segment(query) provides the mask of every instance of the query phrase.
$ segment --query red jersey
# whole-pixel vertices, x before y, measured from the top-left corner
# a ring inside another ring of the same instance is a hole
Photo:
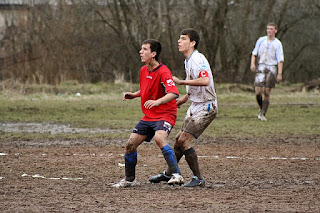
[[[168,122],[174,127],[177,115],[177,107],[175,99],[167,103],[148,109],[144,108],[144,103],[149,100],[156,100],[164,96],[168,93],[173,93],[179,95],[178,90],[173,81],[171,72],[165,65],[161,64],[149,73],[146,65],[141,68],[140,73],[140,86],[141,106],[142,110],[145,115],[141,120],[146,121],[153,121],[164,120]]]

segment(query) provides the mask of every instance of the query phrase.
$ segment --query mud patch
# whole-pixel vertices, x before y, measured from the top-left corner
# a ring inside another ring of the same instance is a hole
[[[32,122],[28,123],[24,122],[20,122],[16,123],[0,123],[0,131],[7,132],[16,132],[37,133],[48,133],[53,135],[56,134],[67,134],[65,133],[72,134],[85,133],[89,134],[104,133],[114,133],[126,131],[130,131],[132,130],[124,129],[113,129],[91,128],[75,128],[70,126],[70,124],[56,124],[44,122],[45,123],[40,123]]]
[[[319,159],[320,155],[319,136],[303,136],[297,137],[289,136],[282,140],[272,137],[260,139],[248,139],[218,138],[214,139],[204,138],[198,140],[194,147],[198,153],[200,166],[203,174],[206,179],[206,186],[202,188],[187,189],[179,186],[170,186],[166,183],[152,184],[148,182],[148,177],[164,170],[166,165],[160,150],[154,143],[143,143],[138,150],[138,161],[136,173],[137,180],[140,184],[135,187],[123,189],[116,189],[110,186],[124,177],[123,157],[125,140],[107,142],[102,139],[85,139],[72,141],[56,140],[54,147],[51,140],[35,141],[25,141],[25,146],[20,146],[21,141],[13,141],[0,145],[0,209],[4,212],[146,212],[262,212],[320,212],[320,166]],[[192,178],[192,173],[183,157],[179,164],[182,174],[186,181]]]

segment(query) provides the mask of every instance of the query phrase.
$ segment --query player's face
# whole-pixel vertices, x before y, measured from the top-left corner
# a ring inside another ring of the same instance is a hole
[[[183,52],[188,52],[190,49],[194,47],[194,42],[191,42],[189,36],[187,35],[180,35],[180,37],[178,41],[178,48],[180,52],[185,53]]]
[[[155,54],[155,52],[151,52],[150,44],[142,44],[141,49],[139,52],[141,59],[142,62],[146,63],[150,62],[153,57],[155,57],[156,52]]]
[[[276,32],[277,34],[277,29],[276,31],[275,26],[267,26],[267,35],[271,37],[275,36]]]

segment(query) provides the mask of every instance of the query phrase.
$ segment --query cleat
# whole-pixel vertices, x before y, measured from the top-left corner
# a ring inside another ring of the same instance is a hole
[[[267,121],[267,119],[262,113],[261,116],[260,120],[263,121]]]
[[[182,185],[184,182],[184,180],[182,176],[178,173],[174,173],[171,178],[168,182],[169,185],[173,185],[175,184]]]
[[[261,116],[262,116],[261,110],[259,110],[259,112],[257,116],[259,120],[261,120]]]
[[[162,181],[168,182],[171,178],[173,176],[169,176],[165,174],[165,171],[163,171],[163,172],[156,175],[150,177],[149,180],[151,183],[160,183]]]
[[[197,176],[193,176],[191,180],[182,186],[185,187],[197,187],[197,186],[201,187],[205,187],[205,182],[204,178],[203,180],[200,180]]]
[[[123,178],[120,182],[113,185],[112,186],[112,187],[119,188],[124,188],[133,186],[137,185],[137,184],[136,180],[135,180],[131,182],[124,179]]]

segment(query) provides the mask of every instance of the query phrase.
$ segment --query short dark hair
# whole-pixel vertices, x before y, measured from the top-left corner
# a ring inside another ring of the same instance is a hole
[[[157,61],[159,60],[159,56],[162,50],[162,47],[160,42],[154,39],[148,39],[144,41],[143,40],[142,44],[150,44],[151,53],[152,52],[156,52],[155,60]]]
[[[183,29],[180,34],[181,35],[188,35],[190,39],[190,41],[195,41],[195,45],[194,48],[197,49],[200,39],[200,35],[199,34],[195,29],[191,28],[186,28],[188,29]]]

